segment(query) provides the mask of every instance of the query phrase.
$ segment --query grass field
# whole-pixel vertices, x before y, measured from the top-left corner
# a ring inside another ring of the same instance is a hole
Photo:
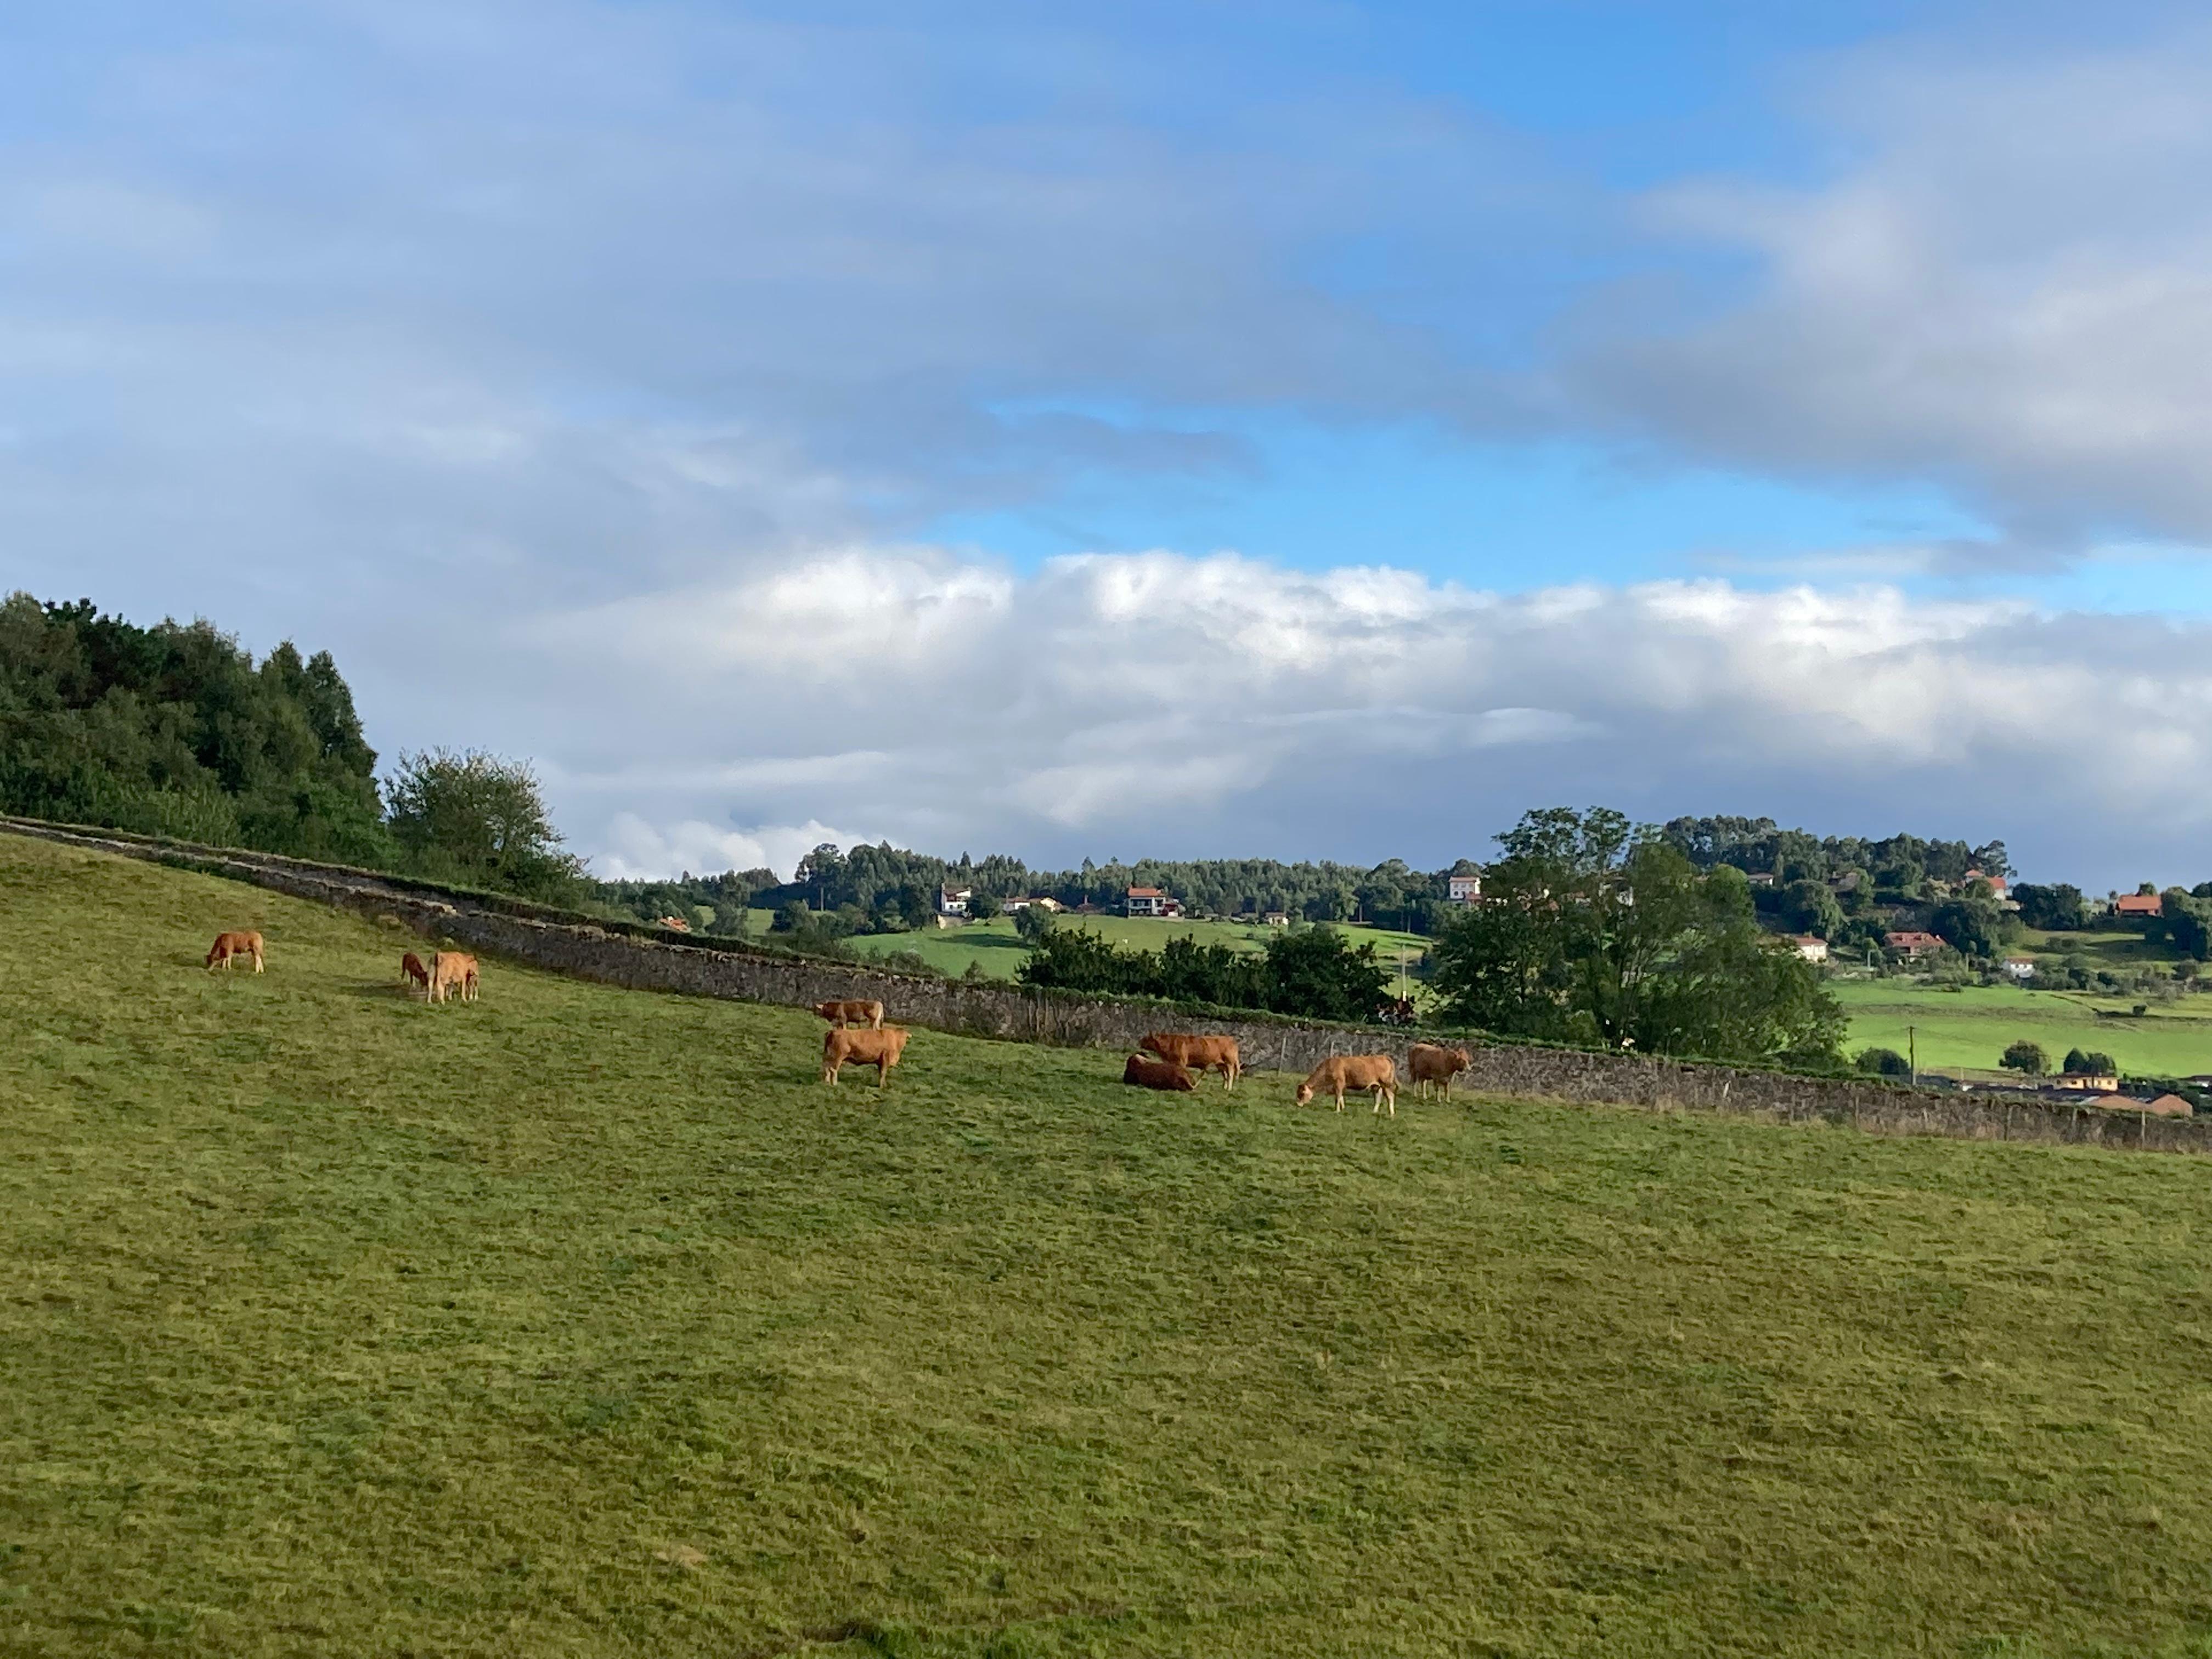
[[[481,1003],[434,1010],[400,994],[392,969],[407,937],[250,888],[0,837],[0,1652],[43,1655],[2212,1655],[2212,1185],[2197,1160],[1484,1101],[1404,1108],[1395,1121],[1292,1108],[1285,1079],[1176,1098],[1121,1090],[1117,1056],[917,1036],[887,1095],[814,1082],[818,1027],[796,1012],[621,992],[489,963]],[[264,976],[202,973],[206,939],[238,925],[269,934]]]
[[[1899,979],[1831,982],[1850,1019],[1848,1053],[1872,1044],[1906,1052],[1908,1027],[1914,1028],[1922,1066],[1994,1068],[2006,1045],[2023,1036],[2042,1044],[2055,1067],[2072,1047],[2108,1054],[2125,1070],[2140,1074],[2178,1076],[2212,1071],[2212,994],[2151,1004],[2142,1018],[2098,1018],[2097,1010],[2126,1015],[2138,1000],[1996,987],[1946,991]]]

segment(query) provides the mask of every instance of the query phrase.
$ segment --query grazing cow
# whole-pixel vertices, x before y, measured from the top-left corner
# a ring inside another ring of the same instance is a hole
[[[1413,1043],[1408,1054],[1408,1074],[1425,1098],[1432,1083],[1439,1085],[1447,1100],[1454,1075],[1470,1067],[1472,1058],[1465,1047],[1450,1048],[1428,1043]]]
[[[1375,1099],[1374,1112],[1382,1113],[1387,1102],[1390,1116],[1394,1118],[1397,1070],[1390,1055],[1334,1056],[1319,1063],[1299,1086],[1295,1096],[1297,1105],[1310,1103],[1320,1091],[1333,1094],[1336,1110],[1342,1113],[1346,1091],[1372,1091]]]
[[[1140,1053],[1128,1056],[1122,1079],[1123,1084],[1163,1091],[1195,1091],[1197,1081],[1184,1066],[1170,1060],[1154,1058]]]
[[[825,1031],[821,1081],[836,1087],[842,1066],[848,1062],[875,1066],[878,1072],[878,1089],[884,1087],[889,1070],[899,1062],[909,1033],[902,1028],[847,1029],[841,1026]]]
[[[1232,1089],[1242,1071],[1238,1042],[1233,1036],[1153,1032],[1144,1036],[1139,1047],[1197,1073],[1218,1070],[1224,1078],[1224,1088]]]
[[[478,963],[474,955],[453,951],[434,952],[428,971],[428,998],[429,1001],[444,1003],[449,991],[456,993],[463,1002],[476,1000],[478,987]]]
[[[842,1028],[848,1025],[866,1026],[873,1030],[882,1030],[884,1012],[881,1001],[854,1000],[826,1001],[814,1006],[814,1012],[834,1026]]]
[[[430,983],[430,976],[420,957],[412,951],[404,954],[400,966],[402,986],[411,984],[422,986],[427,994]]]
[[[253,931],[234,931],[219,933],[205,959],[205,965],[210,971],[219,963],[228,973],[233,957],[251,957],[256,974],[264,971],[264,942],[262,933]]]

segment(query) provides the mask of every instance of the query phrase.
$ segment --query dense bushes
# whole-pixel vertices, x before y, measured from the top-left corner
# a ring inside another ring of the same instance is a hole
[[[1386,1002],[1387,976],[1370,944],[1354,947],[1334,930],[1323,927],[1275,935],[1263,954],[1239,951],[1224,944],[1200,945],[1188,936],[1170,939],[1159,952],[1117,946],[1080,927],[1060,925],[1044,931],[1017,975],[1020,982],[1033,986],[1101,994],[1157,996],[1177,1000],[1268,1011],[1292,1016],[1342,1021],[1371,1020]]]

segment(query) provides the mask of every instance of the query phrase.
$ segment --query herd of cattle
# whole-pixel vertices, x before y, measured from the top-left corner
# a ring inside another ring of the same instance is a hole
[[[1124,1065],[1123,1084],[1163,1091],[1194,1092],[1200,1075],[1218,1071],[1231,1091],[1243,1073],[1239,1044],[1234,1036],[1157,1031],[1145,1036]],[[884,1026],[884,1004],[874,1000],[834,1000],[815,1005],[814,1012],[830,1024],[824,1036],[821,1079],[834,1087],[846,1063],[876,1066],[879,1089],[902,1055],[909,1033],[902,1028]],[[1296,1103],[1308,1104],[1319,1094],[1328,1094],[1341,1114],[1347,1093],[1371,1093],[1374,1112],[1394,1115],[1399,1075],[1394,1057],[1380,1054],[1327,1058],[1315,1067],[1296,1091]],[[1425,1097],[1434,1086],[1448,1097],[1453,1078],[1470,1066],[1471,1058],[1466,1048],[1415,1042],[1407,1054],[1410,1079]]]
[[[1237,1040],[1232,1036],[1156,1031],[1145,1036],[1124,1065],[1123,1084],[1163,1091],[1194,1091],[1199,1076],[1218,1071],[1231,1091],[1243,1072]],[[886,1026],[881,1001],[851,1000],[816,1004],[814,1012],[830,1024],[823,1042],[821,1081],[834,1087],[847,1063],[876,1068],[878,1089],[886,1085],[889,1072],[900,1062],[910,1033],[904,1029]],[[1393,1056],[1381,1054],[1328,1058],[1316,1065],[1296,1091],[1296,1103],[1304,1106],[1320,1094],[1328,1094],[1341,1114],[1347,1093],[1371,1093],[1374,1112],[1395,1115],[1399,1073]],[[401,957],[402,986],[420,986],[428,1002],[475,1001],[479,988],[479,963],[471,953],[433,951],[427,964],[412,951]],[[1435,1085],[1448,1097],[1453,1078],[1472,1063],[1467,1048],[1415,1042],[1408,1054],[1409,1077],[1425,1095]],[[264,939],[258,931],[230,931],[219,933],[205,959],[207,969],[229,969],[234,959],[251,959],[255,973],[264,972]]]

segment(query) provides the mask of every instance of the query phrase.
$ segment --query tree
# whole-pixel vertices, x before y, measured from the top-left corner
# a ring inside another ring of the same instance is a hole
[[[2078,1047],[2069,1049],[2063,1063],[2063,1070],[2066,1074],[2107,1077],[2118,1075],[2118,1066],[2109,1055],[2096,1051],[2085,1051]]]
[[[565,852],[531,766],[479,751],[462,753],[438,749],[401,756],[387,786],[390,828],[409,867],[423,875],[550,901],[571,898],[584,873],[583,862]]]
[[[1676,842],[1632,826],[1617,811],[1533,811],[1498,840],[1507,855],[1486,872],[1486,899],[1450,926],[1434,948],[1433,985],[1444,998],[1449,1016],[1503,1034],[1542,1036],[1719,1058],[1836,1064],[1843,1014],[1811,965],[1757,927],[1747,880],[1740,868],[1721,863],[1702,876]]]
[[[1039,904],[1030,903],[1015,913],[1016,931],[1020,939],[1032,946],[1038,945],[1054,930],[1056,919],[1052,912]]]
[[[987,921],[995,918],[1003,912],[999,899],[987,893],[976,892],[970,896],[968,913],[971,918],[980,921]]]
[[[2002,946],[2012,930],[2008,915],[1999,908],[1984,887],[1948,897],[1930,908],[1929,929],[1964,955],[1988,957]]]
[[[1269,940],[1264,961],[1266,1006],[1279,1013],[1340,1021],[1364,1021],[1372,1018],[1383,1001],[1389,978],[1379,963],[1371,943],[1354,946],[1335,928],[1318,926],[1295,934],[1279,933]]]
[[[2002,1067],[2019,1071],[2029,1076],[2040,1076],[2048,1070],[2048,1058],[2045,1050],[2033,1040],[2021,1039],[2007,1047],[2001,1056],[2000,1064]]]
[[[1802,880],[1792,883],[1782,891],[1778,916],[1785,931],[1832,940],[1842,930],[1844,921],[1843,908],[1837,897],[1823,881]]]
[[[2196,898],[2175,888],[2164,893],[2160,919],[2166,938],[2185,957],[2201,958],[2212,954],[2212,902]]]
[[[2078,931],[2083,928],[2086,919],[2082,891],[2070,884],[2042,884],[2023,883],[2011,889],[2011,896],[2020,906],[2020,919],[2027,927],[2044,931]]]
[[[1869,1047],[1860,1053],[1853,1061],[1854,1067],[1859,1071],[1885,1077],[1909,1077],[1912,1069],[1906,1057],[1892,1049],[1880,1047]]]

